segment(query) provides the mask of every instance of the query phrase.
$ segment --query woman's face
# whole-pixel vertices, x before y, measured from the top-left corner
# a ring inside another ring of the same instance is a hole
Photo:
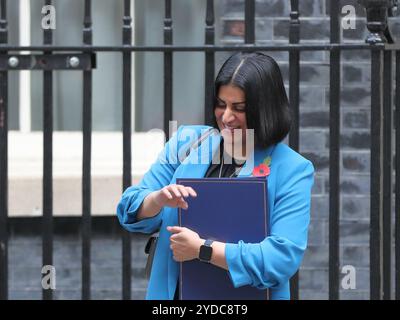
[[[225,142],[230,142],[236,144],[240,142],[245,143],[247,125],[246,116],[246,107],[245,94],[243,90],[233,85],[223,85],[218,89],[216,105],[214,111],[217,123]],[[242,131],[242,139],[237,133],[240,128]],[[234,129],[236,133],[234,134]]]

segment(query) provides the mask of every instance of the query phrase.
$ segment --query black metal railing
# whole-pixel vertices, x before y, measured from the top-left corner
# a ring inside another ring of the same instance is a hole
[[[90,290],[91,274],[90,270],[91,258],[91,188],[91,142],[92,120],[92,72],[90,69],[83,71],[83,109],[82,126],[83,136],[82,173],[82,299],[90,299]],[[92,31],[91,8],[91,1],[85,1],[84,15],[83,42],[84,45],[88,46],[92,45]]]
[[[292,113],[293,126],[289,135],[289,144],[291,148],[298,151],[299,149],[299,107],[300,87],[299,89],[300,81],[300,51],[289,51],[289,102],[291,107]],[[299,9],[299,5],[298,1],[291,1],[290,25],[289,28],[289,44],[298,44],[300,40],[300,30]],[[299,298],[299,272],[296,272],[292,278],[290,284],[291,297],[296,300]]]
[[[300,44],[300,13],[298,0],[291,0],[289,35],[289,45],[255,45],[255,0],[245,0],[245,44],[232,46],[215,45],[215,31],[214,0],[207,0],[205,23],[205,46],[173,46],[173,22],[171,13],[173,1],[165,0],[164,46],[132,46],[132,18],[130,14],[131,0],[124,0],[124,14],[122,26],[122,46],[92,46],[91,0],[84,0],[83,44],[79,46],[52,46],[52,30],[45,30],[43,46],[18,46],[8,45],[7,14],[7,0],[0,0],[0,299],[8,299],[8,174],[8,126],[7,122],[8,92],[8,70],[43,70],[43,134],[44,138],[43,185],[43,265],[51,265],[53,260],[53,233],[52,142],[53,125],[52,120],[52,71],[62,69],[81,70],[83,74],[83,141],[82,214],[82,299],[90,299],[91,223],[91,144],[92,122],[92,70],[95,66],[95,53],[100,52],[121,52],[123,59],[123,191],[131,184],[131,88],[132,76],[131,72],[132,52],[162,52],[164,56],[164,132],[169,133],[169,122],[172,118],[173,86],[172,68],[174,52],[205,52],[205,124],[211,124],[212,101],[215,61],[215,53],[221,51],[280,51],[289,53],[289,96],[294,122],[289,138],[289,145],[295,150],[299,151],[299,114],[300,52],[305,51],[326,51],[330,53],[330,125],[329,152],[330,156],[329,181],[329,299],[339,299],[339,264],[340,158],[340,134],[341,52],[345,50],[367,50],[371,52],[371,145],[370,262],[370,299],[391,299],[391,237],[392,169],[396,169],[396,182],[400,180],[400,45],[394,43],[387,27],[387,17],[396,5],[396,0],[359,0],[367,9],[367,26],[371,33],[366,44],[343,44],[340,35],[340,1],[330,0],[330,43],[310,44]],[[131,299],[131,235],[122,230],[122,256],[123,262],[122,299]],[[395,200],[395,298],[400,300],[400,185],[396,183]],[[392,159],[392,122],[393,104],[396,109],[395,164]],[[298,272],[291,280],[292,299],[299,299]],[[31,55],[36,64],[23,63],[24,56],[10,53],[22,51],[41,52]],[[392,64],[395,55],[395,100],[392,99]],[[52,299],[51,290],[43,290],[43,299]],[[51,4],[51,0],[46,0],[43,4]]]
[[[339,221],[340,199],[340,135],[340,98],[341,70],[340,64],[341,58],[340,50],[334,49],[330,51],[330,110],[329,114],[330,124],[329,128],[330,136],[329,144],[330,146],[329,160],[330,158],[329,175],[330,186],[329,197],[329,281],[329,299],[339,299]],[[331,1],[330,6],[330,42],[337,44],[341,42],[340,33],[340,3]]]
[[[123,191],[131,185],[132,178],[131,173],[131,126],[131,83],[132,79],[131,70],[132,57],[130,52],[123,52]],[[130,299],[131,293],[131,237],[129,233],[122,230],[122,253],[123,260],[122,262],[123,268],[122,279],[123,277],[122,294],[123,299]],[[130,6],[131,4],[129,0],[124,0],[123,37],[123,44],[129,46],[132,41],[132,30],[131,25],[132,19],[130,15]],[[172,117],[172,113],[168,116]]]
[[[7,71],[0,70],[0,299],[6,299],[8,292],[8,236],[7,232],[8,208],[8,163],[7,159],[8,153],[8,147],[7,143],[8,139],[8,112],[7,108],[8,102],[8,76]],[[5,1],[0,1],[0,44],[5,44],[8,40],[7,28],[6,11],[7,9]],[[0,51],[0,54],[3,55],[7,53],[6,51]]]

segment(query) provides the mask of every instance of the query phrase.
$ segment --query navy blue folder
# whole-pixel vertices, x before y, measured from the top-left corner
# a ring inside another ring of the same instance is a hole
[[[176,183],[191,187],[197,192],[197,197],[187,197],[189,208],[185,210],[179,209],[179,224],[197,232],[204,239],[211,239],[227,243],[238,243],[239,239],[247,243],[260,243],[269,233],[268,224],[267,178],[199,178],[195,179],[185,178],[178,178]],[[247,285],[238,288],[234,288],[227,270],[197,260],[187,261],[180,264],[180,288],[179,292],[181,300],[264,300],[269,298],[269,290],[261,290]]]

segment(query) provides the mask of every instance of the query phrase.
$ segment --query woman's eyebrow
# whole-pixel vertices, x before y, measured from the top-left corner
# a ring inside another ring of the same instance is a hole
[[[232,103],[232,105],[243,104],[247,102],[245,101],[241,101],[243,102],[236,102]],[[217,97],[217,99],[224,103],[226,103],[224,100],[219,97]]]

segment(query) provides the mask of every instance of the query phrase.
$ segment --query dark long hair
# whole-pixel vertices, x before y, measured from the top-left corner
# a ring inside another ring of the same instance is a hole
[[[222,66],[215,81],[214,94],[214,110],[216,105],[216,99],[220,86],[229,84],[240,88],[244,91],[246,102],[246,114],[247,128],[254,129],[255,141],[255,146],[259,148],[265,148],[283,140],[290,130],[291,120],[289,104],[280,69],[275,60],[271,57],[260,52],[248,53],[241,53],[239,52],[228,58]],[[218,128],[214,113],[214,127]]]

